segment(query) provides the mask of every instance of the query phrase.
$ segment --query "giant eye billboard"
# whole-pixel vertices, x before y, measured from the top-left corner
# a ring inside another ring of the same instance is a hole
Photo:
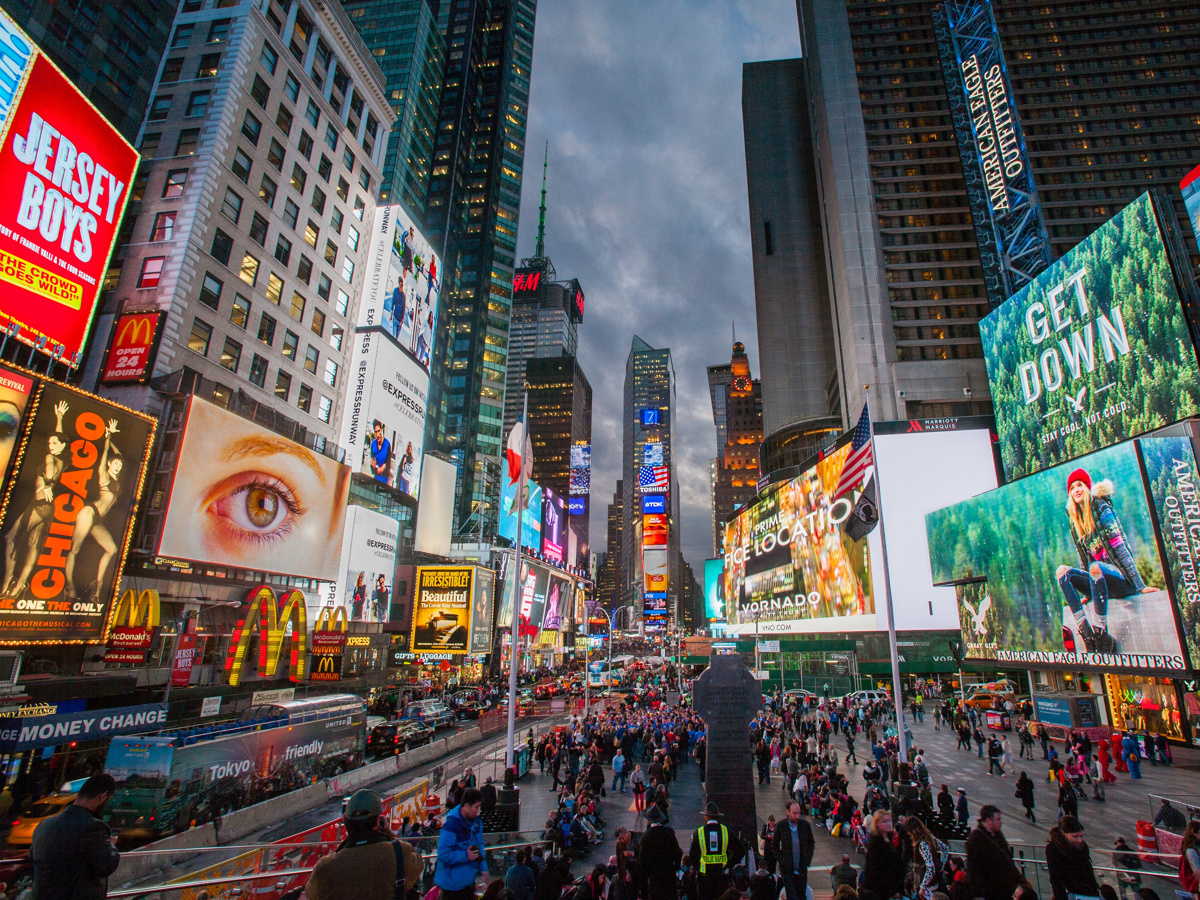
[[[1200,373],[1181,306],[1181,299],[1151,195],[1139,197],[979,323],[1004,466],[1009,479],[1020,477],[1200,412]]]

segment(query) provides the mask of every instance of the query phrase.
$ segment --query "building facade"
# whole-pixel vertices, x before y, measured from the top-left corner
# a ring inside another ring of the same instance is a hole
[[[607,505],[606,518],[607,529],[606,536],[606,551],[603,564],[607,571],[602,568],[597,581],[598,598],[611,613],[620,607],[624,581],[623,553],[624,549],[623,537],[624,521],[623,509],[624,503],[624,481],[619,479],[616,484],[611,502]]]
[[[753,378],[743,343],[734,342],[730,364],[708,367],[709,384],[717,435],[717,456],[710,462],[710,477],[713,543],[713,557],[722,555],[725,524],[733,517],[734,511],[752,501],[756,495],[759,475],[759,453],[763,438],[763,406],[761,382]]]

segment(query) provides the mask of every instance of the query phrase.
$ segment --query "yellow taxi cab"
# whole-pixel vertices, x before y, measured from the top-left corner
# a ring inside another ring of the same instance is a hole
[[[32,804],[26,812],[14,820],[7,840],[8,846],[16,848],[30,848],[34,831],[42,821],[60,812],[75,801],[79,790],[87,779],[82,778],[64,783],[56,793],[43,797]]]

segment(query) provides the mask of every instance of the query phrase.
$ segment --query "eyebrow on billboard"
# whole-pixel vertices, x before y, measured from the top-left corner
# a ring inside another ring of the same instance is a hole
[[[302,446],[282,437],[262,436],[248,436],[235,442],[225,454],[226,461],[231,461],[247,458],[256,458],[270,456],[281,453],[299,459],[316,474],[322,485],[326,485],[326,478],[313,453]]]

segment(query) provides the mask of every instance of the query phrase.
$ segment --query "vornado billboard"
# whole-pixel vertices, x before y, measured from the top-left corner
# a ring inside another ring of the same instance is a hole
[[[1044,271],[1036,279],[979,323],[1004,467],[1011,480],[1200,412],[1200,372],[1181,304],[1181,297],[1153,198],[1147,193],[1137,199]]]

